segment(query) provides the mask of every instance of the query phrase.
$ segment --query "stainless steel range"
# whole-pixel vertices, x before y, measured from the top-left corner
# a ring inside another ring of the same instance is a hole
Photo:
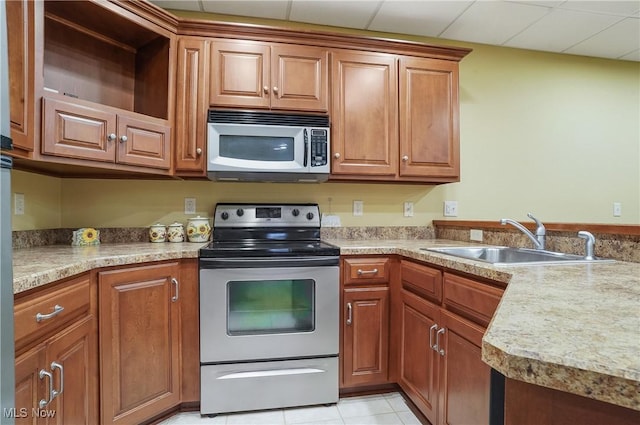
[[[338,399],[339,293],[339,248],[320,241],[320,214],[317,204],[282,205],[266,204],[218,204],[215,209],[213,242],[200,250],[200,352],[201,374],[201,414],[208,414],[318,404],[336,403]]]

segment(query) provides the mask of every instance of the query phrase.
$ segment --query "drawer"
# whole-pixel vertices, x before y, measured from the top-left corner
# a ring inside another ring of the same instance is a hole
[[[444,300],[443,304],[446,309],[453,311],[460,315],[476,322],[486,327],[492,318],[502,296],[503,290],[481,282],[449,273],[444,273]]]
[[[343,263],[344,267],[344,284],[357,284],[388,283],[390,275],[390,259],[378,257],[367,257],[365,258],[346,258]]]
[[[401,265],[401,273],[402,287],[407,290],[437,303],[442,302],[442,272],[438,269],[410,261],[402,260]]]
[[[89,313],[91,301],[90,275],[88,274],[62,282],[17,300],[14,307],[14,324],[16,348],[29,341],[53,331],[81,315]]]

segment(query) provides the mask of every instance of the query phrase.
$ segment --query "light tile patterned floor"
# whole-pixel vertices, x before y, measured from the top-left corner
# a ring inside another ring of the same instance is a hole
[[[221,415],[213,417],[201,417],[198,412],[178,413],[157,425],[207,425],[211,424],[228,425],[351,425],[387,424],[392,425],[420,425],[420,421],[410,410],[401,394],[395,393],[358,397],[342,398],[336,405],[305,407]]]

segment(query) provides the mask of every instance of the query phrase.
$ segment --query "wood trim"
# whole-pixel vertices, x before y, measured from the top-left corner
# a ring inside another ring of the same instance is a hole
[[[618,224],[578,223],[544,223],[547,231],[568,232],[577,232],[581,230],[585,230],[594,233],[623,235],[634,236],[640,236],[640,225]],[[469,228],[489,230],[518,231],[510,226],[504,226],[500,224],[499,220],[493,221],[471,220],[433,220],[433,227],[454,228]],[[526,227],[531,230],[535,230],[535,224],[532,222],[520,222]]]
[[[186,35],[248,39],[270,42],[277,42],[303,44],[377,52],[384,52],[402,55],[415,55],[450,60],[458,62],[473,50],[472,49],[460,47],[429,45],[411,41],[331,32],[314,29],[305,30],[244,23],[236,23],[198,19],[180,18],[177,28],[178,35]]]

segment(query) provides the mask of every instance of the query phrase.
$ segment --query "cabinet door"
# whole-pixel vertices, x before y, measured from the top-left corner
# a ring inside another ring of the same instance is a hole
[[[333,54],[332,63],[332,135],[331,143],[333,156],[331,172],[339,177],[376,176],[396,176],[398,167],[397,96],[397,81],[396,60],[394,56],[385,54],[363,53],[352,51],[340,51]]]
[[[43,125],[42,154],[71,158],[87,159],[93,161],[114,162],[116,149],[116,118],[115,114],[84,105],[68,102],[60,99],[44,97],[43,102]]]
[[[179,263],[172,262],[165,264],[123,268],[99,273],[100,316],[101,414],[103,423],[139,423],[178,404],[180,400],[180,370],[179,355],[180,345],[178,293],[172,279],[179,275]]]
[[[122,164],[155,168],[169,170],[171,163],[170,138],[170,128],[165,125],[135,118],[124,115],[118,115],[118,121],[117,162]]]
[[[484,328],[463,319],[446,311],[442,311],[439,324],[447,330],[440,340],[440,347],[445,351],[441,357],[440,388],[438,423],[451,425],[476,424],[480,425],[489,423],[490,367],[481,360],[481,346]]]
[[[458,66],[457,62],[432,59],[414,58],[400,58],[399,64],[400,98],[400,160],[399,174],[403,177],[423,177],[435,181],[457,181],[459,177],[459,135]]]
[[[389,289],[385,288],[349,288],[344,291],[344,321],[343,325],[344,343],[342,355],[343,361],[343,383],[345,387],[369,384],[379,384],[388,382],[388,358],[389,322]]]
[[[41,379],[39,375],[41,370],[48,372],[48,369],[44,369],[45,359],[45,346],[41,345],[17,357],[15,363],[15,420],[15,425],[41,424],[45,424],[45,418],[40,418],[32,413],[34,408],[37,409],[41,400],[49,401],[49,377],[45,376]]]
[[[211,52],[210,85],[209,99],[210,105],[221,106],[230,106],[264,108],[269,108],[270,102],[271,85],[269,80],[270,50],[268,45],[249,41],[213,41]]]
[[[207,106],[208,95],[206,91],[209,87],[208,80],[208,46],[208,42],[202,39],[183,37],[178,43],[177,90],[175,130],[176,161],[175,165],[176,175],[196,175],[202,176],[206,174],[205,166],[207,133]]]
[[[34,49],[33,45],[34,13],[34,3],[29,1],[9,1],[2,4],[6,7],[8,50],[8,56],[10,92],[9,103],[11,128],[11,135],[13,142],[14,152],[19,151],[29,152],[34,150],[34,139],[36,131],[34,124]]]
[[[56,412],[55,416],[47,423],[63,425],[67,424],[90,425],[98,423],[98,369],[97,358],[98,354],[96,321],[94,317],[90,316],[62,332],[48,343],[46,365],[53,375],[54,389],[60,393],[47,408]]]
[[[282,109],[320,111],[326,112],[328,108],[328,50],[320,48],[290,45],[273,45],[271,49],[271,86],[271,107]]]
[[[435,326],[439,318],[439,307],[403,289],[402,294],[400,361],[400,386],[414,403],[432,424],[436,424],[437,413],[438,391],[439,354],[430,345],[435,344],[436,332]]]

